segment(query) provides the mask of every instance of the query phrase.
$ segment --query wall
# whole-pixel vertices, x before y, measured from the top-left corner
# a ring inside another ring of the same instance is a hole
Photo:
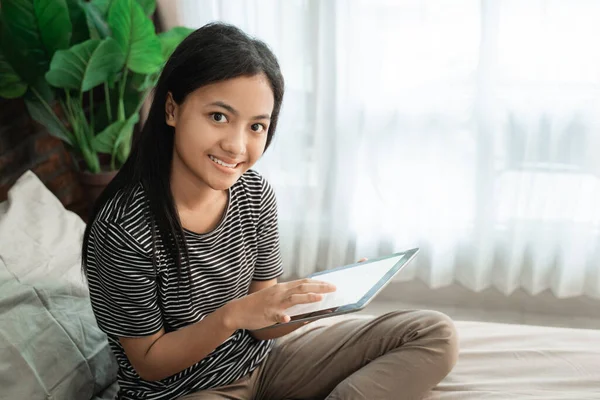
[[[83,193],[77,179],[77,175],[73,167],[72,158],[65,149],[61,141],[49,135],[42,126],[33,121],[29,116],[22,100],[8,100],[0,98],[0,201],[5,200],[9,189],[16,180],[27,170],[32,170],[67,208],[79,213],[83,213]]]

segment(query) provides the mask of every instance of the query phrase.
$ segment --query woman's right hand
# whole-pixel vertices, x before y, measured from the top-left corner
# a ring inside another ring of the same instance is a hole
[[[229,303],[230,308],[229,319],[233,329],[255,330],[271,326],[277,323],[286,323],[290,321],[290,316],[286,314],[285,310],[295,305],[317,302],[323,299],[323,294],[336,291],[335,286],[329,283],[308,278],[289,282],[277,284],[235,300]]]

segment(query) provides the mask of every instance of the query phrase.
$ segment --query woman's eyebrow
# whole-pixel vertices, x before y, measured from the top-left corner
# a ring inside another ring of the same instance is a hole
[[[240,114],[239,113],[235,108],[228,104],[224,102],[220,101],[216,101],[209,104],[211,106],[217,106],[225,109],[235,116],[237,116]]]
[[[216,101],[211,103],[208,105],[220,107],[228,111],[235,116],[239,116],[239,113],[235,108],[228,104],[224,102],[220,101]],[[272,117],[268,114],[262,114],[253,117],[250,119],[255,120],[268,119],[269,121]]]
[[[271,118],[269,114],[260,114],[262,115],[258,115],[251,118],[253,120],[261,120],[265,119],[270,120]]]

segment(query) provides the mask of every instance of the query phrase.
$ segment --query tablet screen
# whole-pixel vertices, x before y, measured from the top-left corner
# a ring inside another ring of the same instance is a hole
[[[309,314],[326,310],[334,310],[338,307],[357,303],[379,283],[390,271],[400,261],[406,256],[403,253],[395,256],[378,260],[369,261],[348,267],[344,267],[321,273],[311,277],[313,279],[328,282],[334,284],[337,288],[336,292],[325,294],[322,300],[315,303],[296,305],[289,308],[285,311],[292,319],[296,316]]]

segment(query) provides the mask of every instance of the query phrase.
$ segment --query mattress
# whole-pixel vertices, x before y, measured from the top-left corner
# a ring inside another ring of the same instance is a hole
[[[460,338],[461,349],[458,362],[453,370],[431,393],[426,399],[456,400],[460,399],[551,400],[573,400],[600,399],[600,330],[591,330],[459,321],[456,325]]]
[[[458,362],[452,372],[427,396],[426,400],[492,399],[499,400],[581,400],[600,399],[600,331],[491,323],[457,321],[456,326],[459,332],[461,349]],[[117,388],[115,384],[93,400],[106,400],[113,399]]]

